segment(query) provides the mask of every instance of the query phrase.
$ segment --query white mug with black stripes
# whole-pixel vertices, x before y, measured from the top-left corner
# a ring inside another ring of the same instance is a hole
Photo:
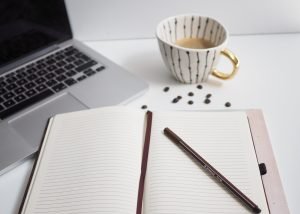
[[[205,82],[210,74],[221,79],[230,79],[235,75],[239,67],[239,60],[233,53],[226,48],[227,41],[229,36],[227,31],[221,23],[214,19],[209,17],[205,17],[193,14],[170,17],[160,22],[157,27],[156,34],[160,50],[165,63],[174,77],[180,82],[189,84]],[[229,73],[225,73],[217,70],[216,67],[220,55],[223,55],[229,59],[233,65],[233,70]]]

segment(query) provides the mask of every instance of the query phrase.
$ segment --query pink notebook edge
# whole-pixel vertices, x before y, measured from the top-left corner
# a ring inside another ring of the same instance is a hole
[[[245,111],[248,117],[251,132],[258,162],[259,163],[265,163],[267,171],[266,175],[262,175],[262,180],[267,201],[270,213],[275,214],[290,213],[288,207],[280,177],[276,162],[267,129],[262,110],[258,109],[253,109]]]

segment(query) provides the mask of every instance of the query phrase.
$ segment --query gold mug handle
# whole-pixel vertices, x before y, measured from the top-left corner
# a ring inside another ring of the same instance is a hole
[[[227,57],[231,61],[233,65],[233,69],[231,73],[224,73],[219,71],[215,69],[213,70],[212,75],[214,75],[216,77],[224,80],[233,78],[237,72],[239,68],[239,60],[230,50],[226,49],[225,49],[221,51],[221,55],[222,54]]]

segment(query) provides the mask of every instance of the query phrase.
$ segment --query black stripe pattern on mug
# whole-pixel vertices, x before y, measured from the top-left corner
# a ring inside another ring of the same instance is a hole
[[[201,27],[201,17],[199,17],[198,21],[197,32],[196,37],[199,38],[200,36],[199,35]]]
[[[213,22],[212,26],[210,30],[210,35],[209,40],[212,41],[213,34],[213,30],[216,22]]]
[[[180,51],[178,50],[177,49],[178,53],[178,65],[181,77],[181,79],[183,83],[186,83],[184,79],[182,70],[181,65]]]
[[[206,60],[205,64],[206,62],[204,69],[204,71],[202,77],[201,82],[203,82],[206,76],[208,64],[208,56],[210,51],[208,50],[207,49],[206,56]]]
[[[180,80],[177,74],[175,67],[174,59],[173,54],[173,48],[174,47],[170,46],[170,54],[172,66],[173,73],[174,73],[177,80],[180,81]]]
[[[192,15],[191,20],[190,33],[190,38],[192,38],[193,32],[193,26],[194,18]]]
[[[207,27],[209,22],[209,18],[207,18],[205,24],[204,28],[203,37],[201,38],[205,39],[206,31],[207,31]]]
[[[177,24],[178,22],[176,18],[175,18],[174,22],[175,26],[175,41],[177,41]]]
[[[197,51],[197,71],[196,78],[196,82],[199,82],[199,75],[200,69],[199,71],[200,61],[199,54]]]
[[[173,42],[174,42],[172,39],[172,32],[170,22],[168,22],[169,31],[170,41]]]
[[[189,77],[190,83],[192,83],[192,79],[191,66],[190,52],[188,51],[186,52],[188,59],[188,63]]]
[[[184,17],[184,22],[183,26],[184,30],[184,38],[186,38],[186,17]]]

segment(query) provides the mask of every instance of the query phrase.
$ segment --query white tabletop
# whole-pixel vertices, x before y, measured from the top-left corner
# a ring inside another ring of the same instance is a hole
[[[90,46],[126,69],[147,81],[150,86],[149,91],[141,97],[128,104],[133,107],[139,108],[143,105],[147,105],[149,109],[154,110],[166,109],[197,110],[228,109],[238,109],[259,108],[263,110],[275,156],[291,214],[300,212],[300,205],[297,201],[300,197],[300,169],[299,165],[300,161],[300,115],[298,111],[300,107],[300,83],[299,60],[300,34],[282,34],[280,35],[234,36],[230,38],[228,48],[240,57],[241,64],[240,71],[234,79],[226,81],[222,81],[211,78],[203,86],[202,90],[197,89],[195,85],[184,85],[176,82],[167,70],[162,61],[156,40],[150,39],[85,42]],[[0,177],[0,213],[17,213],[32,166],[33,160],[31,159]],[[219,69],[230,69],[230,64],[225,60],[221,60]],[[212,94],[210,105],[202,103],[207,92]],[[172,99],[180,94],[184,98],[176,104],[171,103]],[[165,85],[171,87],[168,93],[162,91]],[[224,103],[228,101],[233,105],[229,108],[224,107]],[[188,97],[187,92],[194,92],[194,97]],[[190,100],[194,100],[193,106],[186,103]]]

